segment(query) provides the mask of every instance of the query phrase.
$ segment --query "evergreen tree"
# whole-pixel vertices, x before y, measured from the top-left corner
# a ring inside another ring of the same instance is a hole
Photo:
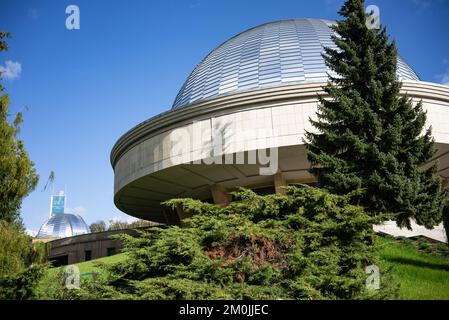
[[[395,42],[390,40],[385,27],[375,30],[367,27],[363,0],[347,0],[339,12],[345,19],[339,21],[331,28],[337,33],[332,38],[339,49],[326,48],[324,56],[327,66],[339,75],[331,78],[324,90],[329,97],[319,96],[318,121],[311,121],[318,133],[306,132],[308,158],[312,165],[311,171],[317,178],[320,185],[335,193],[342,194],[359,191],[353,201],[364,206],[371,215],[378,215],[391,212],[400,227],[410,227],[410,219],[415,219],[418,224],[431,227],[441,222],[443,205],[445,194],[442,190],[439,178],[435,176],[436,164],[427,169],[419,169],[422,165],[431,159],[435,152],[431,129],[425,130],[426,115],[420,102],[414,105],[408,96],[399,94],[401,85],[396,76],[397,62],[397,48]]]
[[[4,220],[9,223],[21,223],[19,212],[21,205],[22,199],[34,189],[38,181],[38,177],[35,171],[34,164],[29,158],[22,140],[18,139],[19,127],[22,121],[22,114],[18,112],[12,124],[8,122],[9,112],[8,114],[9,99],[8,94],[3,94],[4,88],[0,84],[0,220]],[[11,35],[6,32],[0,32],[0,52],[8,49],[5,39]]]
[[[443,219],[443,225],[445,230],[446,238],[448,241],[448,246],[449,244],[449,200],[445,205],[443,211],[443,216],[442,221]]]
[[[0,300],[7,299],[30,299],[35,297],[37,284],[46,270],[42,263],[46,255],[46,247],[42,244],[33,244],[30,237],[25,234],[19,212],[23,198],[34,189],[38,181],[38,177],[35,171],[33,162],[29,159],[22,140],[18,139],[19,126],[22,121],[22,116],[19,112],[11,125],[8,120],[8,115],[9,98],[7,94],[3,94],[4,88],[0,84]],[[9,37],[10,33],[0,31],[0,52],[9,49],[5,38]]]

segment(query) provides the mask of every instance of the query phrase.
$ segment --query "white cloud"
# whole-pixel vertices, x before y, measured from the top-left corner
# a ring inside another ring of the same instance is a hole
[[[76,206],[78,207],[70,208],[66,208],[65,211],[67,213],[73,214],[77,214],[81,216],[85,216],[87,211],[84,207],[80,206]]]
[[[37,233],[37,232],[34,231],[30,229],[26,229],[25,232],[26,234],[32,237],[35,237]]]
[[[196,3],[192,3],[189,5],[190,9],[195,9],[201,6],[201,3],[199,2],[194,2]]]
[[[14,62],[9,60],[5,62],[5,66],[0,65],[0,69],[1,77],[6,80],[13,80],[19,78],[20,74],[21,74],[22,68],[21,64],[18,62]]]
[[[449,68],[447,65],[449,62],[447,59],[444,59],[443,62],[444,65],[446,65],[446,68],[444,73],[436,75],[436,78],[439,79],[440,83],[444,85],[449,86]]]
[[[449,70],[447,70],[445,74],[443,74],[441,82],[444,85],[449,86]]]
[[[426,0],[413,0],[414,5],[421,9],[425,9],[429,7],[430,6],[430,2]]]

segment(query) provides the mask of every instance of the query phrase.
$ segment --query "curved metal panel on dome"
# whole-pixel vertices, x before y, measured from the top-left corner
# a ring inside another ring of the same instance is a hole
[[[330,27],[333,23],[332,21],[317,19],[293,19],[268,23],[248,30],[235,36],[212,51],[192,72],[180,90],[171,109],[184,107],[192,103],[216,97],[221,95],[262,88],[284,85],[303,83],[326,82],[328,78],[327,73],[336,76],[326,65],[321,55],[326,47],[337,48],[331,39],[333,31]],[[420,80],[416,73],[402,59],[398,57],[398,79],[403,80]]]
[[[74,214],[58,214],[50,218],[43,224],[38,233],[37,238],[62,238],[74,236],[89,233],[89,229],[87,225],[84,221],[81,216]]]

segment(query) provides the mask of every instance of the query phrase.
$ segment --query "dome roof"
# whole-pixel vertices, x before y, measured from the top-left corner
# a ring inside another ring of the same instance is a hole
[[[38,233],[37,238],[62,238],[89,233],[88,227],[82,217],[76,214],[69,214],[66,213],[62,214],[58,214],[51,217],[42,225]]]
[[[217,96],[262,88],[302,83],[327,82],[327,73],[334,75],[326,66],[321,54],[324,52],[323,47],[337,48],[331,39],[333,31],[330,27],[334,22],[320,19],[293,19],[268,23],[248,30],[235,36],[222,44],[207,55],[203,61],[194,69],[185,82],[178,94],[173,105],[172,109],[182,108],[192,103],[217,97]],[[398,80],[420,80],[417,74],[402,59],[398,57]]]

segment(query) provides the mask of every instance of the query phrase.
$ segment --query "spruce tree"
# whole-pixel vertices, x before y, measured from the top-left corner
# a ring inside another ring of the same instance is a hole
[[[446,238],[448,241],[448,246],[449,244],[449,200],[445,205],[443,211],[443,216],[442,221],[443,219],[443,225],[445,230]]]
[[[23,141],[18,138],[20,127],[22,120],[22,114],[18,113],[12,123],[8,122],[9,115],[8,111],[9,105],[9,95],[3,94],[4,88],[0,84],[0,220],[4,220],[8,223],[16,223],[21,224],[20,213],[21,204],[24,197],[30,193],[35,187],[38,181],[38,177],[35,171],[34,164],[29,158],[24,146]],[[5,38],[11,35],[6,32],[0,32],[0,52],[8,49]]]
[[[426,115],[421,102],[414,104],[407,95],[400,95],[401,84],[396,75],[398,54],[395,42],[390,40],[384,25],[378,30],[367,28],[364,0],[347,0],[338,13],[345,18],[331,28],[336,32],[332,38],[339,49],[326,48],[323,56],[328,67],[337,73],[337,77],[331,77],[324,90],[328,97],[319,96],[318,119],[311,124],[317,129],[317,133],[307,132],[306,139],[308,158],[312,165],[311,171],[317,178],[320,185],[337,194],[343,194],[356,191],[355,202],[364,206],[371,215],[380,216],[385,213],[393,214],[398,226],[410,228],[411,219],[415,219],[418,224],[431,227],[441,222],[443,205],[445,194],[442,190],[440,181],[436,174],[436,164],[427,169],[419,168],[433,157],[435,152],[431,129],[425,130]]]

